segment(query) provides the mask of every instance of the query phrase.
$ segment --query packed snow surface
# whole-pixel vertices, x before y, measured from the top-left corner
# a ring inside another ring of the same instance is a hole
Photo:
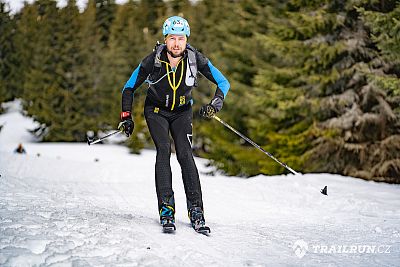
[[[34,122],[21,114],[18,101],[6,104],[8,112],[0,116],[0,175],[0,266],[400,266],[400,186],[365,181],[358,179],[328,174],[320,174],[269,176],[259,176],[247,179],[236,177],[227,177],[217,172],[212,176],[206,159],[196,158],[202,185],[206,220],[211,229],[211,234],[207,236],[195,233],[189,224],[180,169],[174,154],[171,158],[176,204],[176,233],[164,235],[159,224],[154,179],[155,151],[145,150],[139,155],[130,154],[125,146],[110,144],[89,146],[85,143],[38,143],[28,132],[36,126]],[[13,152],[19,143],[23,144],[28,154],[17,154]],[[319,190],[328,185],[328,196],[322,195]]]

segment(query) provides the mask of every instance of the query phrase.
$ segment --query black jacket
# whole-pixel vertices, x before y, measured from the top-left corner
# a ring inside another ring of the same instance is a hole
[[[160,56],[161,68],[154,67],[156,51],[145,57],[139,65],[134,71],[124,87],[122,93],[122,111],[131,111],[134,91],[145,81],[149,83],[146,101],[160,108],[173,111],[178,109],[183,106],[192,104],[192,97],[191,92],[194,86],[193,84],[188,85],[188,76],[192,74],[188,64],[188,54],[186,49],[182,59],[176,67],[175,71],[170,67],[166,49],[165,47]],[[196,56],[197,70],[204,76],[212,82],[217,85],[215,96],[224,99],[230,87],[230,85],[228,81],[217,68],[215,68],[207,58],[197,50],[193,49]]]

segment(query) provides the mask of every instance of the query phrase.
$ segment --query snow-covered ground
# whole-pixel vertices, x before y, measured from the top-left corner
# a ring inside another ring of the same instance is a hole
[[[400,186],[365,181],[336,175],[322,174],[275,176],[260,176],[249,179],[205,175],[209,170],[205,165],[206,159],[196,159],[201,175],[206,220],[212,231],[210,237],[195,233],[189,224],[179,166],[173,154],[172,159],[176,205],[177,230],[175,234],[163,234],[159,226],[154,181],[154,169],[155,151],[147,150],[140,155],[130,155],[126,147],[115,145],[97,145],[57,143],[36,143],[27,130],[34,127],[33,122],[20,114],[17,102],[9,104],[9,112],[0,116],[0,125],[4,126],[0,134],[0,266],[400,266]],[[23,155],[12,153],[20,141],[28,153]],[[328,196],[322,195],[319,190],[328,185]]]

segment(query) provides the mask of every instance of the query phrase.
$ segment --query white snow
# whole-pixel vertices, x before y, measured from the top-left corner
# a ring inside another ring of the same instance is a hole
[[[373,182],[330,174],[317,174],[277,176],[259,176],[248,179],[224,176],[220,174],[213,176],[204,175],[211,170],[206,166],[207,160],[195,158],[201,175],[206,220],[212,231],[210,236],[199,235],[191,229],[187,216],[185,198],[179,167],[175,155],[171,158],[175,190],[177,230],[175,234],[162,234],[158,219],[154,180],[155,151],[145,150],[139,155],[130,154],[127,148],[114,144],[88,146],[84,143],[37,143],[27,130],[36,127],[32,120],[21,115],[18,102],[11,102],[7,113],[0,115],[0,125],[4,125],[0,134],[0,266],[352,266],[400,266],[400,186]],[[21,141],[28,154],[16,154],[12,151]],[[328,197],[318,191],[328,185]]]

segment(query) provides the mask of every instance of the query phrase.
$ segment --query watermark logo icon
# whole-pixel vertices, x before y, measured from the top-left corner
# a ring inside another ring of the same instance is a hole
[[[303,240],[298,240],[294,243],[293,248],[293,249],[297,257],[302,258],[304,257],[308,250],[308,243]]]

